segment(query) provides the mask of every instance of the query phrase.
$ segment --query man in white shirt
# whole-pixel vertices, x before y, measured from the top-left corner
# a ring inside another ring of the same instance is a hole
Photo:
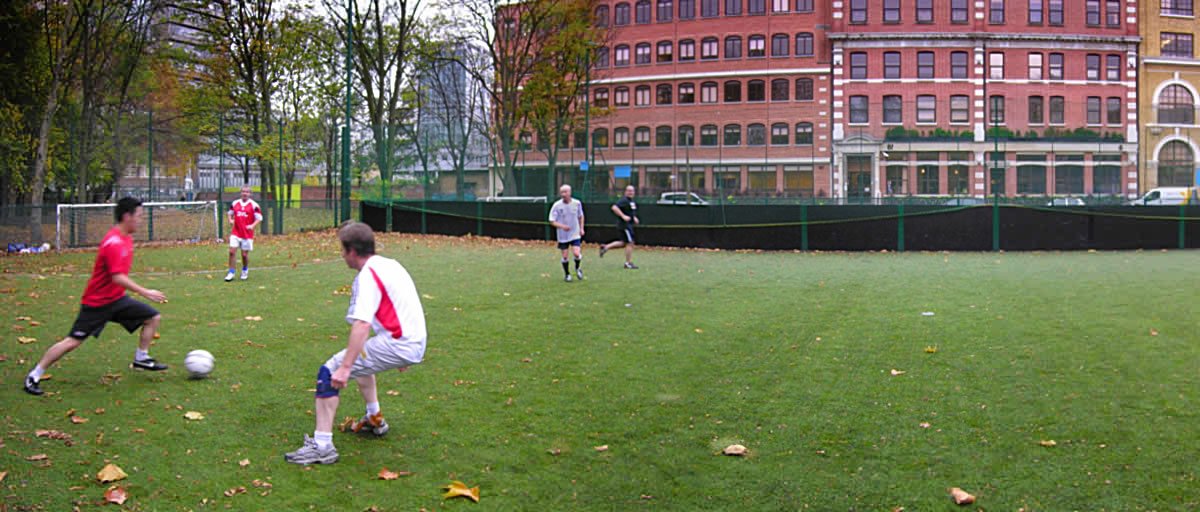
[[[585,279],[580,268],[582,256],[581,250],[582,238],[585,233],[584,226],[585,222],[583,206],[581,202],[572,198],[570,185],[563,185],[560,189],[559,194],[561,199],[555,202],[551,208],[549,216],[549,223],[556,228],[558,248],[561,252],[561,263],[565,275],[564,281],[571,282],[572,278],[568,262],[569,253],[573,251],[575,272],[579,280]]]
[[[338,231],[343,257],[349,267],[359,271],[354,281],[349,310],[345,318],[351,326],[347,348],[334,355],[319,368],[315,396],[316,428],[313,437],[305,435],[304,444],[299,450],[285,454],[285,461],[298,464],[329,464],[338,461],[338,454],[332,442],[332,428],[339,401],[339,393],[351,378],[355,380],[366,404],[366,413],[360,420],[352,422],[346,430],[380,436],[386,434],[389,428],[379,408],[375,374],[391,369],[403,370],[422,361],[426,344],[426,325],[419,295],[409,274],[397,261],[376,254],[373,232],[365,223],[351,222],[342,226]]]

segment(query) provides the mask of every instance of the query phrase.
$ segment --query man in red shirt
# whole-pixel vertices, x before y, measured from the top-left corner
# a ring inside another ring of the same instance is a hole
[[[137,369],[156,371],[166,370],[167,366],[157,362],[149,356],[148,351],[161,318],[157,309],[126,296],[126,290],[132,291],[156,303],[166,302],[166,297],[162,292],[141,287],[128,276],[133,254],[133,241],[131,235],[138,230],[143,214],[140,200],[126,196],[117,202],[114,215],[116,223],[103,239],[98,250],[92,274],[82,295],[80,312],[68,336],[49,348],[24,381],[24,391],[34,395],[43,395],[39,382],[46,369],[68,353],[79,347],[88,336],[99,337],[107,322],[120,323],[130,334],[141,327],[140,343],[131,367]]]
[[[253,247],[254,230],[263,218],[259,205],[250,198],[251,190],[249,186],[243,186],[241,190],[241,198],[232,203],[227,213],[232,229],[229,247],[229,270],[224,279],[227,283],[233,280],[235,275],[235,257],[237,249],[241,249],[243,267],[241,273],[241,280],[248,280],[248,256]]]

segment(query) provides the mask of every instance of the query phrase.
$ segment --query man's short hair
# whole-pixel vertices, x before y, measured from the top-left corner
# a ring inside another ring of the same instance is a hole
[[[125,214],[134,214],[136,209],[142,205],[141,201],[132,197],[127,196],[120,199],[117,203],[114,212],[114,219],[116,223],[121,223]]]
[[[375,242],[373,230],[365,223],[353,221],[348,221],[341,226],[338,231],[338,237],[344,250],[352,251],[359,256],[370,256],[375,254]]]

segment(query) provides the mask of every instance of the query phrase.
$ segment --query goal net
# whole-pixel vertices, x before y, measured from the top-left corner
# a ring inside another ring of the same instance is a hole
[[[155,202],[143,203],[143,216],[140,230],[133,235],[137,242],[156,241],[191,241],[214,240],[219,238],[217,220],[218,210],[216,201],[193,201],[189,202]],[[98,245],[113,224],[115,203],[98,204],[61,204],[57,206],[57,215],[55,244],[58,249]]]

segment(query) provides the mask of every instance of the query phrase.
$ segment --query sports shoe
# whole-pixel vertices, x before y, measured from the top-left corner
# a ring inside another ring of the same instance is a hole
[[[382,413],[380,412],[373,415],[365,415],[357,421],[352,422],[346,430],[356,433],[368,434],[372,434],[376,436],[384,436],[389,430],[389,426],[383,417]]]
[[[581,281],[585,279],[583,273],[581,269],[576,269],[576,274],[577,278]]]
[[[44,392],[39,385],[39,381],[34,379],[33,377],[27,376],[24,383],[24,391],[32,395],[39,396],[44,394]]]
[[[248,278],[248,269],[243,269],[241,273],[240,278],[242,280],[247,280]]]
[[[564,277],[564,281],[566,282],[570,282],[572,281],[572,277],[570,274],[566,274]]]
[[[635,265],[632,263],[628,262],[624,264],[624,268],[626,269],[635,270],[639,268]]]
[[[608,251],[607,247],[603,245],[602,244],[599,248],[599,257],[603,259],[604,256]]]
[[[130,367],[137,369],[151,371],[161,371],[169,369],[167,365],[159,363],[151,357],[143,360],[134,360]]]
[[[337,462],[339,457],[336,448],[331,445],[327,450],[321,450],[314,439],[305,433],[303,446],[297,450],[284,455],[285,461],[295,464],[307,465],[312,464],[331,464]]]
[[[224,279],[225,282],[229,282],[233,280],[235,276],[235,272],[231,269],[226,275]]]

